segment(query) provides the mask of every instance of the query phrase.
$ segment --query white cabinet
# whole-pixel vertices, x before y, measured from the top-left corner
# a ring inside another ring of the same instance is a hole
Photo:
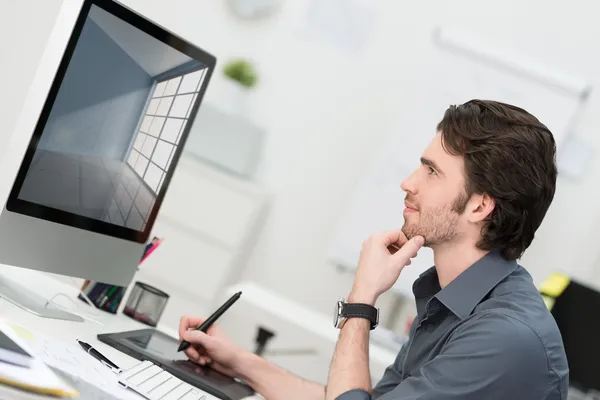
[[[206,306],[215,303],[227,285],[235,282],[259,231],[267,208],[267,197],[264,191],[254,183],[236,178],[184,153],[177,167],[151,234],[164,238],[163,243],[142,263],[134,281],[138,280],[153,285],[172,295],[183,297]],[[182,310],[172,310],[181,316]],[[173,320],[174,316],[164,316],[169,320]]]

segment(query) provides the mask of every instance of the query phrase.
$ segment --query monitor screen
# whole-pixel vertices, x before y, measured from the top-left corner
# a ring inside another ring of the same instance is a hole
[[[214,57],[111,0],[86,0],[83,5],[14,184],[7,203],[7,210],[67,225],[138,242],[146,242],[215,64]]]
[[[581,391],[600,390],[600,378],[597,365],[600,354],[600,317],[597,312],[600,308],[600,292],[576,282],[571,282],[564,291],[557,299],[552,309],[552,313],[556,321],[561,333],[569,366],[570,384]]]

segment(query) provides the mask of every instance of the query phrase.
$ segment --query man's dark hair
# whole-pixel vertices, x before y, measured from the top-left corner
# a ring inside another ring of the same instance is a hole
[[[441,134],[445,152],[464,157],[467,198],[475,193],[488,195],[495,200],[495,207],[486,221],[478,247],[484,250],[499,250],[506,259],[513,260],[519,259],[531,243],[554,197],[557,176],[555,140],[550,130],[535,117],[519,107],[495,101],[473,100],[461,105],[449,107],[437,127]]]

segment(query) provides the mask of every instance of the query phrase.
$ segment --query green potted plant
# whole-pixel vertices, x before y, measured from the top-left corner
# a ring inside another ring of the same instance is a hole
[[[223,71],[226,77],[236,82],[245,88],[249,89],[255,86],[257,82],[257,75],[255,70],[253,66],[249,61],[242,59],[233,59],[226,63],[224,67]]]
[[[240,58],[236,58],[228,61],[223,68],[223,73],[226,78],[224,84],[224,95],[226,99],[226,105],[227,111],[238,114],[243,113],[246,106],[247,98],[251,89],[257,85],[258,77],[255,69],[250,61]]]

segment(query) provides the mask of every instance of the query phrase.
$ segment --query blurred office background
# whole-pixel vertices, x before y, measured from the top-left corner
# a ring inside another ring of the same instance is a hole
[[[596,120],[600,102],[596,84],[600,83],[600,56],[596,50],[600,29],[596,22],[596,3],[589,1],[508,0],[501,3],[475,1],[317,0],[123,0],[122,3],[217,56],[218,64],[152,234],[165,238],[164,243],[141,268],[136,279],[154,284],[171,295],[162,323],[176,328],[180,314],[206,314],[225,297],[232,285],[252,284],[257,296],[253,307],[280,307],[255,318],[230,316],[223,322],[234,337],[250,347],[258,324],[272,328],[277,335],[273,346],[311,350],[335,336],[330,320],[335,301],[349,292],[357,244],[375,229],[401,226],[403,196],[400,181],[417,165],[420,152],[435,132],[435,126],[447,106],[477,97],[497,96],[528,108],[554,130],[559,146],[560,175],[555,200],[534,242],[522,261],[539,284],[556,271],[600,288],[600,249],[596,242],[600,170],[595,152],[600,144]],[[0,112],[4,132],[12,132],[62,0],[0,1],[0,68],[3,78]],[[401,278],[398,287],[380,300],[383,327],[401,336],[413,312],[408,289],[416,271],[429,265],[427,252]],[[322,337],[313,340],[309,331],[298,333],[290,322],[285,326],[276,315],[306,316],[305,325],[325,323]],[[249,87],[241,87],[224,73],[227,65],[241,59],[240,68],[250,67],[257,80]],[[291,369],[311,359],[308,354],[276,359]],[[382,360],[394,359],[392,349]]]

